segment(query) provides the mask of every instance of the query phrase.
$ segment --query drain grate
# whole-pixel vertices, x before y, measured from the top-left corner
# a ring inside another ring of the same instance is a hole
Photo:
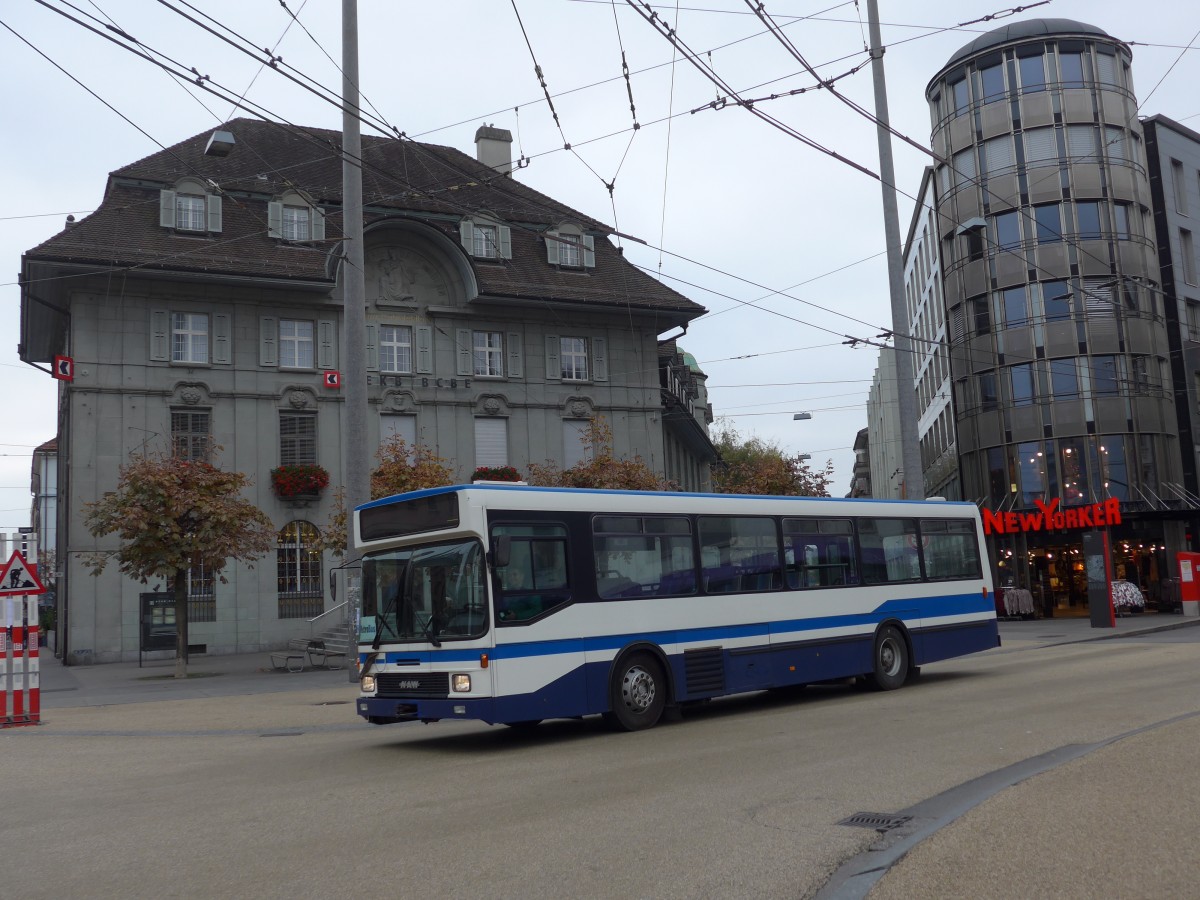
[[[912,820],[912,816],[906,815],[866,812],[859,812],[835,824],[846,826],[870,828],[880,832],[885,832],[898,827]]]

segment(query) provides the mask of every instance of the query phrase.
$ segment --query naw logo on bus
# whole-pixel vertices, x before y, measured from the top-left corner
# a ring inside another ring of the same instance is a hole
[[[1005,534],[1022,532],[1102,527],[1121,524],[1120,500],[1114,498],[1084,506],[1059,509],[1059,498],[1047,504],[1040,500],[1034,500],[1038,512],[995,512],[985,509],[981,510],[985,534]]]

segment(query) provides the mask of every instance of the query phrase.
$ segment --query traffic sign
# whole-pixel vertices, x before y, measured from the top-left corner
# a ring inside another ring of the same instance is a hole
[[[74,360],[70,357],[57,354],[54,358],[54,366],[52,374],[53,378],[64,381],[73,381],[74,377]]]
[[[19,551],[14,551],[13,555],[0,573],[0,595],[29,594],[38,594],[45,593],[45,588],[36,574]]]

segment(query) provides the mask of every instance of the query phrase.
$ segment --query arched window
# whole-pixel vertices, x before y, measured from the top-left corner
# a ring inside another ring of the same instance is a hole
[[[180,180],[170,188],[160,191],[160,226],[184,233],[217,233],[222,231],[222,195],[213,191],[213,185],[195,178],[187,177]]]
[[[325,235],[325,227],[323,211],[302,194],[294,191],[287,191],[279,199],[268,202],[268,221],[269,237],[290,241],[324,240]]]
[[[277,552],[277,582],[278,586],[279,618],[305,618],[319,615],[323,610],[322,560],[321,552],[316,546],[319,536],[318,528],[306,521],[294,521],[289,523],[278,533]]]

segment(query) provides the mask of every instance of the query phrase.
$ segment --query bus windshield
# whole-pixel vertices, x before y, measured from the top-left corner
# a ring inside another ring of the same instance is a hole
[[[465,540],[384,551],[363,558],[364,595],[359,640],[377,645],[384,643],[427,642],[438,646],[443,639],[463,639],[483,636],[487,626],[487,594],[483,548],[479,540]]]

